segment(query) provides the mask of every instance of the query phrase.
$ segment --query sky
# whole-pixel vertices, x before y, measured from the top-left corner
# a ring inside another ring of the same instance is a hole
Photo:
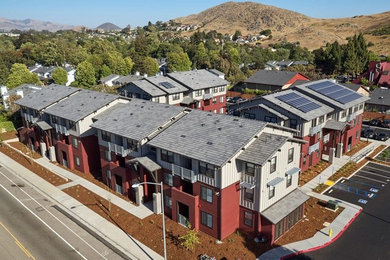
[[[10,19],[25,19],[29,18],[38,20],[49,21],[62,24],[77,25],[82,25],[92,28],[96,27],[105,22],[112,22],[120,27],[124,27],[130,24],[133,27],[146,25],[148,21],[155,22],[159,20],[164,21],[191,14],[198,13],[206,9],[227,2],[223,0],[53,0],[0,0],[0,17]],[[332,18],[351,17],[357,15],[364,15],[390,11],[390,0],[377,0],[372,2],[360,0],[268,0],[260,1],[256,0],[251,1],[291,10],[316,18]]]

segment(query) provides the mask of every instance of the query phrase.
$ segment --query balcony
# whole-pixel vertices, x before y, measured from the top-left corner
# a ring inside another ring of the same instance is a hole
[[[108,148],[110,152],[114,152],[114,153],[119,155],[123,157],[126,157],[128,155],[129,151],[130,150],[124,149],[125,148],[121,145],[118,145],[114,143],[108,142]]]
[[[357,113],[351,113],[353,114],[349,114],[347,117],[347,122],[349,122],[355,119],[357,115],[355,114]]]
[[[29,122],[32,123],[33,123],[37,122],[38,118],[33,116],[33,115],[26,113],[24,113],[24,119]]]
[[[181,177],[181,179],[187,180],[191,182],[191,183],[195,183],[197,179],[195,174],[194,171],[190,170],[180,166],[173,164],[171,164],[171,170],[173,174]]]
[[[254,184],[255,186],[256,179],[255,181],[255,177],[247,174],[244,173],[246,172],[242,172],[241,177],[241,182],[249,183],[250,184]]]
[[[215,178],[209,177],[203,174],[197,174],[199,175],[195,175],[197,176],[197,180],[204,183],[212,186],[216,186],[216,183]],[[215,172],[214,175],[214,176],[216,176]]]
[[[213,98],[213,93],[208,93],[203,95],[203,100],[207,100]]]
[[[321,131],[322,130],[322,126],[321,124],[314,127],[312,127],[309,129],[309,133],[311,137],[312,136]]]
[[[67,136],[69,135],[69,132],[66,126],[61,125],[54,123],[54,127],[56,131],[57,132],[63,134]]]
[[[317,143],[309,147],[308,152],[310,154],[315,151],[318,150],[319,150],[319,144],[320,144],[318,141]]]

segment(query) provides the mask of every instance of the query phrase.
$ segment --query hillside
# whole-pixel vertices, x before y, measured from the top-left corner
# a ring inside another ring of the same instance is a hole
[[[375,29],[390,25],[390,12],[383,13],[365,16],[357,16],[349,18],[329,19],[322,19],[312,18],[296,12],[271,6],[250,2],[228,2],[223,4],[210,8],[198,14],[177,18],[173,20],[185,24],[193,24],[202,25],[201,30],[208,31],[213,30],[217,30],[218,32],[234,34],[235,30],[240,30],[244,35],[249,34],[258,34],[261,30],[268,29],[272,30],[273,39],[265,42],[264,44],[274,43],[279,41],[300,42],[301,46],[306,47],[311,50],[323,46],[328,42],[338,41],[344,43],[346,38],[360,32],[367,33]],[[390,36],[379,36],[365,35],[366,39],[374,43],[373,50],[379,54],[390,54]]]
[[[58,24],[50,22],[30,19],[20,20],[15,20],[3,18],[0,17],[0,30],[9,31],[14,29],[23,31],[30,30],[34,30],[38,31],[47,30],[53,32],[60,30],[65,30],[74,28],[74,26],[68,25]]]
[[[112,23],[107,22],[102,24],[97,27],[96,28],[96,29],[106,31],[106,32],[111,31],[117,31],[122,29],[118,26]]]

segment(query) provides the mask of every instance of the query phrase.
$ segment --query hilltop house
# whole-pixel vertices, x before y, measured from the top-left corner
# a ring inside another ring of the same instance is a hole
[[[390,62],[383,62],[371,61],[369,65],[369,67],[367,71],[357,78],[354,82],[355,83],[360,83],[361,79],[362,78],[367,78],[370,84],[388,88],[390,87]]]

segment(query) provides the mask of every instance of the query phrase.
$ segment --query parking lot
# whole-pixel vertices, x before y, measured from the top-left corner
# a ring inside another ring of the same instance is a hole
[[[362,132],[361,137],[364,141],[364,138],[376,139],[375,138],[374,136],[377,135],[381,134],[381,133],[387,136],[388,137],[390,137],[390,130],[389,128],[385,128],[372,126],[366,125],[362,125]],[[373,137],[367,136],[366,131],[370,129],[372,136]]]
[[[343,235],[331,244],[321,249],[291,258],[289,259],[313,259],[317,260],[322,259],[390,259],[390,205],[389,201],[390,195],[390,167],[383,165],[370,162],[349,179],[344,178],[339,181],[330,189],[324,194],[334,197],[335,199],[343,200],[360,206],[364,209],[362,212],[343,234]]]

